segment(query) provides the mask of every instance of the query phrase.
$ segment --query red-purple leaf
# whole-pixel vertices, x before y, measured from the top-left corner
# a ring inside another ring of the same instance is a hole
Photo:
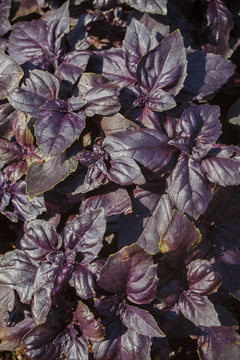
[[[183,315],[197,326],[204,326],[209,327],[216,326],[220,326],[221,324],[219,320],[218,315],[216,311],[212,302],[205,296],[200,295],[195,293],[191,291],[183,291],[179,298],[178,302],[178,306],[179,306]]]
[[[103,208],[87,212],[77,216],[72,220],[66,224],[64,231],[64,243],[66,249],[73,249],[77,252],[81,252],[84,256],[82,264],[86,264],[91,262],[98,254],[102,247],[102,242],[105,231],[106,223],[104,209]]]
[[[159,246],[162,253],[174,252],[177,253],[188,251],[190,249],[196,247],[201,240],[201,235],[200,231],[196,228],[194,224],[188,220],[186,216],[182,215],[179,211],[174,210],[172,217],[165,231],[161,237],[161,240]]]
[[[7,55],[1,52],[0,53],[0,99],[3,99],[13,91],[18,85],[23,75],[23,71],[14,59],[13,59]]]
[[[128,329],[133,330],[140,334],[150,337],[165,337],[164,333],[161,331],[152,315],[147,311],[134,306],[131,306],[126,303],[125,304],[121,304],[119,311],[120,311],[120,318],[123,323]]]
[[[106,262],[100,274],[98,285],[104,289],[111,292],[120,294],[126,291],[127,297],[129,300],[137,304],[146,304],[151,302],[155,298],[157,282],[156,268],[153,262],[152,257],[137,245],[135,244],[128,247],[125,247],[116,253],[110,256]]]
[[[27,223],[25,230],[25,234],[21,240],[21,247],[27,254],[31,258],[35,260],[43,260],[49,252],[60,249],[61,243],[61,239],[58,235],[55,228],[49,223],[45,221],[41,220],[35,220]]]
[[[86,50],[85,51],[81,50],[83,51],[74,51],[67,54],[64,58],[58,69],[58,75],[60,80],[64,80],[69,82],[73,85],[77,82],[79,78],[85,69],[87,65],[89,58],[91,54],[90,52]]]
[[[95,278],[90,264],[84,264],[86,265],[79,264],[74,271],[70,280],[69,279],[69,284],[73,287],[74,287],[78,296],[83,299],[88,299],[93,298],[96,294],[95,288],[96,284]]]
[[[33,136],[30,130],[27,125],[26,115],[25,114],[21,112],[17,112],[13,120],[13,132],[16,139],[20,146],[24,148],[25,149],[33,149],[34,147],[33,143],[34,141]]]
[[[231,12],[228,9],[222,0],[213,0],[208,4],[207,13],[207,18],[208,22],[207,26],[210,28],[213,37],[213,41],[203,46],[203,48],[206,52],[211,53],[219,54],[226,57],[230,56],[231,54],[229,43],[229,38],[230,32],[233,28],[234,25]]]
[[[59,90],[59,86],[57,78],[50,73],[36,69],[30,72],[30,77],[26,81],[26,85],[22,85],[22,87],[17,89],[10,93],[8,99],[12,106],[18,110],[36,116],[39,114],[39,109],[46,101],[55,99],[58,95]]]
[[[15,350],[21,346],[21,343],[24,335],[32,329],[34,325],[34,320],[30,317],[25,316],[25,319],[24,319],[17,323],[13,326],[1,326],[1,330],[0,339],[1,342],[0,347],[0,351],[11,351]]]
[[[147,181],[146,180],[141,171],[140,168],[136,162],[130,157],[124,156],[119,159],[115,159],[110,161],[111,168],[110,166],[108,178],[112,181],[120,185],[125,186],[135,184],[139,185],[143,184]]]
[[[171,174],[168,180],[169,184],[168,192],[171,199],[173,203],[181,212],[186,213],[196,219],[205,211],[212,197],[212,186],[207,180],[202,168],[198,162],[184,154],[181,154],[176,165]]]
[[[189,286],[189,289],[194,292],[202,295],[203,294],[211,294],[217,291],[217,290],[221,283],[219,274],[214,272],[210,263],[206,260],[193,260],[187,267],[188,269],[187,278]]]
[[[176,95],[181,89],[187,74],[186,70],[187,68],[186,54],[183,43],[183,39],[179,31],[175,31],[168,36],[154,49],[144,56],[138,64],[137,73],[137,77],[139,84],[150,92],[151,91],[150,95],[157,90],[161,89],[167,92],[171,95]]]
[[[0,139],[0,160],[5,162],[6,163],[10,163],[21,158],[22,156],[22,149],[20,148],[18,144],[10,142],[10,141],[4,139]]]

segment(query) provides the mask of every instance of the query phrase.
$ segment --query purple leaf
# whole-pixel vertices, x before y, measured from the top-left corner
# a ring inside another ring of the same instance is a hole
[[[47,40],[49,48],[50,48],[55,55],[58,55],[60,49],[61,43],[61,41],[64,35],[69,32],[70,27],[69,10],[69,1],[66,1],[58,10],[54,11],[48,19],[47,26]]]
[[[94,316],[87,306],[82,302],[78,300],[77,308],[74,314],[74,321],[78,323],[78,325],[82,332],[82,336],[89,340],[93,342],[99,342],[104,339],[104,337],[105,333],[104,328],[100,322],[94,319]]]
[[[159,1],[153,0],[125,0],[125,2],[134,8],[142,12],[143,11],[145,11],[153,14],[157,14],[166,15],[167,13],[167,0],[157,0]]]
[[[139,83],[142,87],[150,92],[150,99],[152,94],[158,90],[161,89],[167,92],[171,95],[176,95],[181,89],[187,74],[186,72],[187,66],[186,55],[183,43],[183,39],[179,31],[175,31],[168,36],[154,49],[144,56],[139,63],[137,70],[137,78]]]
[[[25,319],[24,319],[13,326],[1,326],[1,333],[0,338],[1,342],[0,347],[0,351],[12,351],[20,347],[21,345],[22,339],[25,334],[29,332],[34,325],[34,320],[30,317],[25,317]]]
[[[238,149],[230,146],[219,146],[214,149],[208,154],[208,158],[201,162],[201,169],[205,172],[207,177],[210,182],[216,183],[223,186],[227,186],[236,185],[240,184],[240,154]]]
[[[59,360],[61,352],[61,344],[55,344],[54,341],[58,334],[59,330],[57,327],[50,326],[49,324],[42,324],[37,326],[25,335],[24,340],[24,345],[26,349],[26,354],[27,358],[33,358],[37,360],[41,360],[45,357],[49,360]]]
[[[8,44],[9,55],[13,57],[20,64],[27,62],[31,62],[36,65],[43,69],[47,69],[51,61],[51,54],[48,47],[47,40],[47,27],[45,21],[39,20],[32,20],[31,22],[27,21],[18,22],[13,26],[12,31],[9,38],[9,46]]]
[[[90,56],[92,54],[88,51],[87,50],[83,51],[74,51],[67,54],[64,58],[58,69],[58,75],[60,80],[63,81],[63,80],[69,82],[73,85],[77,82],[79,78],[82,74],[86,67]]]
[[[1,137],[6,139],[8,138],[8,134],[11,133],[12,129],[12,123],[16,113],[15,109],[8,103],[6,103],[0,105],[0,129]]]
[[[138,201],[133,209],[135,214],[138,212],[138,208],[139,206],[140,214],[137,216],[142,218],[142,230],[137,240],[137,244],[141,246],[144,250],[153,255],[159,253],[159,243],[161,236],[165,230],[171,218],[173,210],[173,206],[168,195],[166,194],[160,194],[151,190],[151,188],[147,190],[139,188],[140,189],[136,189],[134,193],[135,197]],[[147,209],[146,213],[141,214],[141,210],[142,206],[143,206]],[[120,237],[121,235],[121,229],[120,231]],[[124,223],[122,225],[124,228]]]
[[[144,166],[148,169],[154,172],[158,173],[166,167],[168,166],[172,158],[172,154],[170,149],[167,144],[168,138],[166,135],[156,130],[148,129],[141,129],[135,130],[123,131],[109,136],[105,139],[104,144],[104,149],[114,160],[119,159],[123,157],[130,157]]]
[[[79,137],[83,130],[85,126],[85,115],[83,112],[75,113],[68,112],[67,105],[64,101],[59,99],[54,99],[56,100],[48,101],[41,109],[40,115],[38,118],[35,125],[35,133],[37,140],[39,146],[47,158],[57,155],[68,147]]]
[[[201,158],[205,156],[211,148],[213,144],[217,141],[221,133],[221,124],[219,118],[220,114],[220,110],[218,106],[198,105],[197,106],[193,106],[185,110],[184,111],[176,127],[177,137],[169,142],[170,144],[174,145],[184,152],[190,153],[192,152],[194,157],[198,157]]]
[[[240,336],[234,328],[230,327],[223,326],[217,327],[203,328],[206,335],[202,335],[198,340],[198,352],[202,360],[216,360],[228,358],[233,360],[238,359],[240,350]]]
[[[77,295],[83,299],[90,299],[96,296],[96,292],[95,289],[96,283],[92,268],[90,264],[84,264],[86,265],[79,264],[73,273],[71,279],[69,280],[69,284],[73,287],[75,288]]]
[[[49,252],[60,249],[61,243],[61,239],[58,235],[55,228],[49,223],[45,221],[41,220],[35,220],[27,223],[25,230],[25,234],[21,240],[21,247],[27,254],[31,258],[38,261],[44,259]]]
[[[14,289],[19,293],[20,299],[23,303],[29,303],[31,299],[33,292],[33,285],[37,269],[33,263],[22,250],[17,249],[6,253],[5,255],[0,258],[0,287],[1,291],[0,292],[1,316],[5,321],[6,317],[6,312],[12,310],[14,306],[15,295],[14,294]]]
[[[177,253],[185,252],[192,248],[196,247],[200,243],[201,239],[201,235],[200,231],[196,228],[194,224],[188,220],[186,216],[182,215],[179,211],[174,210],[172,217],[166,229],[166,231],[162,234],[161,239],[159,246],[162,253],[166,253],[170,252]]]
[[[89,211],[95,210],[103,207],[105,212],[106,217],[117,214],[125,213],[126,214],[132,211],[131,201],[130,197],[125,189],[118,189],[112,192],[90,197],[84,201],[81,205],[80,210],[80,214]]]
[[[36,219],[36,217],[46,211],[45,202],[44,204],[44,199],[41,195],[37,197],[31,201],[29,200],[28,195],[26,191],[26,184],[23,180],[19,182],[11,185],[12,201],[14,208],[15,212],[20,215],[20,219],[21,217],[24,219],[28,221]]]
[[[126,291],[127,297],[129,300],[137,304],[146,304],[151,302],[155,298],[156,292],[156,288],[158,280],[156,274],[156,269],[151,256],[137,245],[135,244],[128,247],[125,247],[113,255],[110,256],[106,262],[100,274],[98,285],[104,289],[111,292],[120,294]]]
[[[187,278],[189,286],[189,289],[194,292],[201,295],[204,294],[211,294],[215,292],[217,292],[216,291],[220,285],[220,278],[219,274],[214,272],[210,263],[206,260],[193,260],[187,267],[188,269]]]
[[[196,219],[205,211],[212,197],[212,186],[207,180],[204,173],[202,168],[198,162],[184,154],[181,154],[176,165],[171,174],[168,180],[169,184],[168,192],[172,202],[182,213],[186,213]]]
[[[96,52],[96,55],[101,56],[104,58],[100,62],[101,74],[110,81],[111,81],[119,85],[120,89],[128,86],[136,81],[135,77],[130,74],[125,64],[124,53],[122,49],[112,48],[112,49]]]
[[[165,337],[164,333],[161,331],[152,315],[147,311],[141,309],[134,306],[131,306],[126,303],[122,303],[119,310],[120,314],[120,318],[123,323],[128,329],[133,330],[140,334],[150,337]]]
[[[159,88],[156,89],[150,92],[149,99],[146,103],[145,105],[147,109],[158,112],[166,111],[176,106],[176,103],[172,96],[168,93]]]
[[[103,207],[100,209],[86,212],[86,213],[76,216],[73,220],[67,223],[64,229],[64,243],[66,249],[73,249],[77,252],[81,252],[84,256],[83,264],[87,264],[91,262],[98,254],[102,247],[102,242],[105,231],[106,223],[105,216]]]
[[[10,163],[16,160],[19,160],[22,156],[22,150],[19,146],[18,144],[10,142],[10,141],[4,139],[0,139],[0,160],[5,162],[6,163]]]
[[[52,188],[57,184],[62,181],[70,174],[76,170],[77,164],[76,160],[72,158],[67,158],[66,153],[62,153],[57,156],[51,159],[42,164],[34,164],[28,169],[27,176],[27,191],[30,197],[33,198],[38,195]]]
[[[240,301],[240,283],[238,274],[240,270],[240,253],[239,249],[229,249],[224,251],[220,251],[220,249],[218,249],[215,256],[213,260],[213,269],[221,274],[221,278],[222,284],[226,290]]]
[[[211,54],[207,54],[203,51],[193,51],[187,55],[188,66],[187,69],[187,76],[183,88],[176,98],[177,101],[184,102],[195,99],[208,98],[222,86],[233,74],[235,69],[235,65],[230,61],[218,55],[210,53]]]
[[[18,110],[36,116],[39,114],[39,109],[46,101],[55,99],[58,96],[59,86],[57,78],[53,75],[51,73],[35,69],[36,70],[30,71],[30,77],[26,81],[26,85],[24,85],[20,88],[13,91],[8,97],[8,99],[12,106]]]
[[[27,121],[26,116],[21,112],[17,112],[13,120],[13,124],[12,126],[14,135],[19,145],[23,148],[29,150],[33,149],[34,147],[33,143],[34,143],[33,135],[27,125]]]
[[[4,177],[2,172],[0,170],[0,211],[4,211],[7,206],[8,206],[11,196],[10,192],[9,191],[7,183]]]
[[[135,184],[139,185],[143,184],[147,181],[146,180],[141,171],[140,168],[136,162],[130,157],[124,156],[119,159],[115,159],[110,161],[110,166],[108,178],[112,181],[120,185],[125,186]]]
[[[191,291],[183,291],[179,298],[178,302],[178,306],[179,306],[183,315],[197,326],[207,326],[205,327],[219,326],[221,325],[216,311],[213,304],[206,296],[202,296]]]
[[[18,85],[20,81],[20,80],[23,76],[23,71],[14,59],[13,59],[7,55],[1,52],[0,53],[0,99],[3,99],[13,91]]]
[[[133,18],[130,24],[127,28],[126,35],[124,41],[124,54],[127,67],[130,73],[133,77],[135,76],[138,64],[142,57],[150,51],[150,50],[158,45],[156,38],[152,36],[144,24],[140,22]]]
[[[52,291],[54,287],[54,283],[60,270],[62,269],[62,265],[61,261],[55,263],[49,262],[43,262],[38,269],[36,275],[35,281],[33,286],[34,302],[33,300],[32,314],[36,322],[39,324],[46,322],[46,318],[52,304],[51,297]]]
[[[232,30],[234,25],[231,12],[227,8],[222,0],[213,0],[208,4],[207,13],[208,26],[212,32],[213,39],[212,43],[207,44],[202,47],[206,52],[218,54],[227,57],[231,55],[230,47],[229,42],[230,31]]]
[[[88,355],[88,341],[86,338],[82,337],[78,337],[78,332],[74,327],[73,325],[69,325],[67,329],[64,333],[60,335],[60,340],[58,337],[57,341],[61,343],[64,348],[64,352],[66,355],[67,359],[72,360],[80,359],[83,360],[88,360],[89,356]],[[63,336],[62,340],[61,336]]]
[[[7,0],[1,3],[0,4],[0,36],[2,36],[8,32],[11,28],[11,25],[9,21],[9,18],[11,6],[11,0]]]
[[[137,333],[131,330],[128,330],[121,335],[112,339],[108,339],[98,344],[93,345],[94,356],[95,360],[119,360],[123,359],[134,360],[146,360],[150,359],[150,352],[151,340],[148,336],[144,336]]]

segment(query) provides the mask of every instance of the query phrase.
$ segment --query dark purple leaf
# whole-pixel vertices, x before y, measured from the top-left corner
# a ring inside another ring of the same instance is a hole
[[[236,185],[240,184],[240,154],[238,148],[224,146],[220,147],[220,146],[214,149],[208,154],[208,158],[201,162],[201,169],[205,172],[207,177],[211,182],[216,183],[223,186],[227,186]]]
[[[147,181],[146,180],[141,171],[140,168],[136,162],[130,157],[125,156],[118,159],[111,160],[108,178],[112,181],[123,186],[125,186],[135,184],[139,185],[143,184]]]
[[[35,133],[37,140],[39,146],[47,158],[57,155],[71,145],[80,135],[85,126],[85,116],[83,112],[75,113],[68,112],[67,105],[64,101],[59,99],[54,99],[56,100],[48,101],[41,109],[40,115],[38,118],[35,125]]]
[[[60,249],[61,244],[61,240],[57,233],[55,228],[49,223],[45,221],[41,220],[35,220],[27,223],[25,230],[25,234],[21,240],[21,247],[27,254],[31,258],[35,260],[43,260],[49,252]]]
[[[183,288],[179,280],[170,280],[167,285],[162,287],[158,289],[156,298],[160,303],[156,303],[156,308],[160,310],[165,310],[174,306],[178,299],[180,294],[183,290]]]
[[[98,342],[104,339],[105,331],[104,333],[104,328],[100,322],[94,319],[94,315],[84,303],[80,301],[78,301],[77,308],[74,314],[74,321],[77,322],[82,332],[82,336],[89,340],[93,342]]]
[[[13,132],[16,139],[20,146],[25,149],[30,149],[30,150],[34,148],[34,144],[33,146],[34,141],[33,136],[30,130],[27,125],[27,120],[25,115],[21,112],[17,112],[15,116],[14,115],[13,123],[12,128],[13,126]]]
[[[0,295],[0,299],[1,317],[5,320],[7,311],[12,311],[14,304],[15,299],[14,290],[18,292],[20,299],[23,303],[29,303],[31,299],[33,292],[33,285],[37,269],[33,263],[22,250],[17,249],[6,253],[5,255],[0,258]]]
[[[167,13],[167,0],[157,0],[159,1],[153,0],[125,0],[125,2],[136,9],[140,11],[145,11],[153,14],[157,14],[166,15]]]
[[[0,139],[0,160],[5,162],[6,163],[10,163],[16,160],[19,160],[22,156],[22,150],[19,146],[18,144],[10,142],[10,141],[4,139]]]
[[[58,10],[54,11],[48,19],[47,26],[47,40],[49,47],[55,55],[58,55],[60,49],[61,43],[61,41],[64,35],[69,32],[70,27],[69,10],[69,0],[67,0]]]
[[[194,51],[187,55],[188,66],[187,69],[187,76],[183,88],[176,98],[178,101],[183,102],[195,99],[208,98],[220,88],[233,74],[235,69],[235,65],[230,61],[218,55],[210,53],[211,54],[207,54],[203,51]]]
[[[219,274],[214,272],[210,263],[206,260],[193,260],[187,267],[188,269],[187,278],[189,286],[189,289],[194,292],[202,295],[203,294],[210,294],[216,291],[220,285],[220,278]]]
[[[168,93],[164,91],[159,88],[158,88],[155,90],[151,91],[149,98],[145,105],[147,109],[158,112],[166,111],[176,106],[176,103],[172,96]]]
[[[237,360],[239,356],[240,348],[240,336],[234,328],[230,327],[223,326],[217,327],[204,328],[205,335],[200,336],[198,340],[198,352],[202,360],[211,360],[228,359]]]
[[[230,249],[223,251],[216,250],[216,254],[213,261],[213,269],[221,274],[221,278],[222,284],[227,290],[231,294],[235,297],[240,300],[240,283],[238,274],[240,270],[240,251],[237,249]]]
[[[64,231],[64,243],[66,249],[73,249],[77,252],[81,252],[84,256],[83,264],[87,264],[91,262],[98,254],[102,247],[102,242],[105,231],[106,223],[104,209],[102,208],[97,210],[89,211],[83,214],[77,216],[72,220],[66,224]]]
[[[137,80],[129,72],[125,64],[124,53],[122,49],[114,48],[113,49],[105,50],[100,52],[96,52],[96,55],[102,56],[102,59],[98,61],[100,62],[101,74],[110,81],[114,82],[118,84],[121,89],[133,83]]]
[[[218,106],[199,105],[193,106],[185,110],[184,111],[176,127],[177,137],[169,142],[169,143],[176,146],[181,150],[188,153],[192,152],[194,157],[198,157],[201,158],[205,156],[211,148],[213,144],[217,141],[221,133],[221,124],[219,118],[220,114],[220,110]]]
[[[81,336],[81,337],[78,336],[78,332],[74,327],[73,325],[69,325],[66,331],[59,335],[61,336],[57,338],[57,343],[61,343],[64,348],[64,352],[66,355],[68,360],[88,360],[88,340],[85,338]]]
[[[7,0],[1,3],[0,4],[0,36],[2,36],[6,33],[11,29],[11,25],[9,21],[9,18],[11,6],[11,0]]]
[[[148,169],[154,172],[159,173],[163,169],[168,166],[171,161],[172,157],[172,153],[170,149],[167,144],[168,138],[166,135],[156,130],[148,129],[140,129],[136,130],[123,131],[109,136],[105,139],[104,144],[104,150],[110,155],[113,160],[120,159],[120,161],[122,157],[130,157],[144,166]]]
[[[46,101],[55,99],[58,95],[59,88],[59,84],[57,78],[50,73],[36,69],[30,72],[30,77],[26,79],[26,84],[19,88],[13,91],[8,97],[8,99],[12,106],[18,110],[36,116],[39,114],[39,109]]]
[[[34,326],[34,322],[32,318],[30,317],[25,317],[25,319],[24,319],[13,326],[1,326],[0,340],[1,342],[0,347],[0,351],[12,351],[20,347],[21,345],[22,339],[25,334],[30,331],[33,326]]]
[[[119,214],[124,213],[126,214],[132,211],[132,208],[131,201],[130,197],[125,189],[116,189],[118,190],[112,192],[90,197],[84,201],[81,205],[80,209],[80,213],[84,213],[84,212],[98,209],[102,207],[104,208],[106,218],[107,217],[115,214]]]
[[[180,296],[178,301],[178,305],[180,308],[183,315],[197,326],[204,326],[209,327],[216,326],[220,326],[221,324],[219,320],[218,315],[215,309],[213,304],[206,296],[202,296],[189,290],[190,291],[184,291]]]
[[[166,194],[160,194],[151,190],[151,188],[147,190],[139,188],[140,189],[136,189],[134,193],[135,197],[138,201],[133,209],[135,214],[139,211],[138,219],[140,215],[142,219],[142,229],[137,241],[137,244],[141,246],[145,250],[149,253],[153,255],[159,252],[159,243],[161,236],[165,230],[171,218],[173,210],[173,206],[168,195]],[[144,206],[146,210],[145,211],[141,211],[142,206]],[[120,237],[121,235],[121,229],[120,231]],[[122,225],[124,228],[124,223]]]
[[[71,85],[74,85],[78,80],[81,75],[85,69],[87,65],[89,58],[91,54],[89,51],[85,50],[86,51],[74,51],[67,54],[64,58],[58,69],[58,74],[60,81],[64,80],[71,83]]]
[[[172,202],[182,213],[186,213],[196,219],[205,211],[212,197],[212,186],[207,180],[204,172],[202,168],[198,162],[184,154],[181,154],[176,165],[171,174],[168,180],[169,184],[168,192]]]
[[[61,344],[55,344],[54,341],[57,336],[59,332],[59,329],[48,324],[42,324],[37,326],[24,336],[24,345],[26,348],[26,356],[29,360],[33,358],[37,360],[41,360],[45,357],[49,360],[59,360],[61,352]]]
[[[201,235],[200,231],[196,228],[194,224],[188,220],[186,216],[182,215],[179,211],[174,210],[172,217],[167,227],[165,232],[162,234],[160,244],[159,246],[162,253],[169,253],[167,252],[179,253],[188,251],[188,250],[197,246],[201,240]]]
[[[62,181],[70,174],[76,170],[77,165],[77,161],[72,158],[67,158],[66,154],[63,153],[49,160],[42,164],[33,164],[29,169],[27,173],[27,191],[30,197],[33,198],[38,195],[52,188],[57,184]]]
[[[11,185],[12,201],[14,208],[15,212],[20,215],[20,219],[21,217],[24,219],[28,221],[36,219],[36,217],[46,211],[46,209],[43,196],[38,196],[31,201],[29,199],[28,195],[26,191],[26,184],[23,180],[19,182]]]
[[[121,335],[112,339],[108,339],[98,344],[93,345],[94,356],[95,360],[118,360],[122,359],[135,360],[150,360],[150,353],[151,339],[147,336],[141,335],[132,330],[128,330]]]
[[[10,57],[11,56],[20,64],[27,62],[31,62],[43,69],[47,69],[51,61],[51,54],[49,51],[47,41],[47,27],[45,21],[39,20],[32,20],[31,22],[27,21],[18,22],[14,25],[11,33],[9,38],[9,42],[8,47]]]
[[[0,129],[1,137],[6,139],[10,137],[7,136],[11,133],[12,127],[12,123],[16,113],[15,109],[8,103],[7,103],[0,105]]]
[[[46,322],[46,318],[49,311],[51,307],[52,302],[51,301],[51,296],[55,281],[58,274],[62,267],[61,261],[55,263],[47,262],[43,262],[38,269],[36,275],[35,281],[33,286],[33,290],[34,298],[32,309],[32,313],[36,323],[40,324]]]
[[[5,209],[8,205],[10,201],[11,195],[8,188],[6,181],[4,178],[3,174],[0,170],[0,211],[4,211]]]
[[[98,285],[104,289],[111,292],[120,294],[126,291],[127,297],[129,300],[137,304],[146,304],[151,302],[155,298],[156,292],[156,288],[158,280],[156,274],[156,268],[153,262],[152,257],[137,245],[134,244],[128,247],[125,247],[113,255],[110,256],[106,262],[100,274]]]
[[[77,294],[80,298],[84,299],[88,299],[92,298],[96,296],[96,292],[95,289],[96,283],[92,267],[90,264],[84,264],[86,265],[79,264],[76,269],[75,269],[69,282],[70,285],[75,288]]]
[[[161,124],[160,119],[157,113],[153,111],[146,107],[142,108],[144,109],[141,109],[140,113],[136,120],[143,124],[145,128],[160,130],[162,131],[162,127]]]
[[[135,76],[138,64],[142,57],[146,54],[153,48],[158,45],[157,39],[152,36],[144,24],[140,22],[133,18],[130,24],[127,28],[126,35],[124,41],[124,54],[127,67],[130,73],[133,77]]]
[[[137,78],[139,83],[142,87],[150,92],[150,98],[151,100],[151,95],[157,92],[161,89],[171,95],[176,95],[181,89],[187,74],[186,72],[187,66],[186,55],[183,43],[183,39],[179,31],[175,31],[163,40],[158,46],[143,57],[140,62],[137,69]]]
[[[233,28],[234,25],[231,12],[227,8],[222,0],[213,0],[208,4],[207,13],[207,17],[208,23],[207,25],[210,29],[212,33],[213,41],[203,46],[203,48],[206,52],[211,53],[219,54],[226,57],[230,56],[231,54],[229,43],[230,32]]]
[[[13,91],[18,85],[23,75],[23,71],[14,59],[13,59],[7,55],[1,52],[0,53],[0,99],[3,99]]]
[[[105,9],[112,5],[113,0],[93,0],[93,4],[96,9]]]
[[[136,307],[135,306],[131,306],[126,303],[122,303],[119,310],[120,314],[120,318],[123,323],[128,329],[133,330],[140,334],[150,337],[165,337],[164,333],[161,331],[152,315],[147,311]]]

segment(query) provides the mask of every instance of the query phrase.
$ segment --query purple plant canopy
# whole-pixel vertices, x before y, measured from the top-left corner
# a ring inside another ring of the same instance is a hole
[[[22,350],[27,360],[89,360],[167,360],[175,351],[176,359],[200,356],[202,360],[239,359],[240,244],[240,132],[239,83],[240,6],[237,1],[212,0],[190,1],[164,0],[32,0],[0,0],[0,276],[0,351]]]

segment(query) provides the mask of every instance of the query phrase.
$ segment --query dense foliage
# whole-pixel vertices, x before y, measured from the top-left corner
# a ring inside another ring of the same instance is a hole
[[[240,290],[240,160],[239,134],[240,116],[240,4],[238,0],[74,0],[70,1],[40,0],[0,0],[0,210],[6,224],[12,222],[15,229],[14,241],[5,231],[0,260],[0,350],[13,350],[24,346],[28,360],[88,360],[144,360],[169,358],[169,342],[181,338],[195,339],[197,352],[202,360],[240,359],[240,337],[238,329]]]

